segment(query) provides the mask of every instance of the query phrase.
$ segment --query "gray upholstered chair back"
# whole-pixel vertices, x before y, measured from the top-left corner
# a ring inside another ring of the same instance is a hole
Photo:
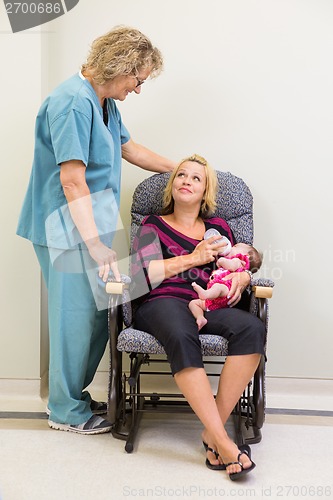
[[[218,182],[217,205],[216,215],[226,220],[232,229],[237,242],[243,242],[249,244],[253,244],[253,197],[248,187],[242,179],[228,172],[217,171]],[[131,225],[131,242],[145,216],[153,214],[161,215],[163,192],[170,175],[168,172],[162,174],[155,174],[141,182],[134,191],[131,209],[132,224]]]

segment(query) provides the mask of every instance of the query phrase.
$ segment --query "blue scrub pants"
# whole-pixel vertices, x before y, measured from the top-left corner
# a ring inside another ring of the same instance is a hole
[[[76,425],[87,421],[92,415],[90,407],[91,397],[89,393],[84,390],[92,381],[104,352],[108,339],[107,308],[98,310],[86,269],[86,263],[92,260],[86,250],[67,251],[67,267],[64,272],[61,266],[52,265],[48,247],[33,245],[46,283],[48,294],[48,311],[50,350],[49,375],[49,399],[50,419],[55,422]],[[72,269],[77,272],[68,272],[71,268],[71,258],[73,262]]]

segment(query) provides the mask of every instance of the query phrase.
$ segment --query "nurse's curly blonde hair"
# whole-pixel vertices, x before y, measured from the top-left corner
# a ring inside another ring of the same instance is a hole
[[[217,179],[216,172],[203,157],[196,154],[183,159],[173,171],[171,175],[164,191],[163,202],[163,214],[167,215],[174,212],[174,201],[172,195],[172,185],[175,178],[181,165],[186,162],[192,161],[204,166],[206,175],[206,185],[200,209],[199,216],[205,219],[211,217],[214,213],[216,209]]]
[[[137,76],[139,71],[145,68],[151,69],[150,78],[158,76],[163,68],[163,60],[161,52],[155,47],[152,44],[148,37],[136,29],[125,26],[117,26],[109,32],[101,36],[93,41],[86,63],[82,65],[81,70],[83,72],[88,70],[92,73],[94,81],[98,84],[102,85],[120,75],[132,75]]]

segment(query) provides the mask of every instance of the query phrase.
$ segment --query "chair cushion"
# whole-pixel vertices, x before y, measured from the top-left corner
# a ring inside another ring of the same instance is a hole
[[[149,334],[143,331],[137,330],[133,328],[126,328],[119,334],[117,348],[120,351],[153,354],[165,354],[164,348],[156,338]],[[222,337],[207,334],[205,335],[199,335],[202,349],[202,355],[207,356],[226,356],[228,353],[228,341]]]

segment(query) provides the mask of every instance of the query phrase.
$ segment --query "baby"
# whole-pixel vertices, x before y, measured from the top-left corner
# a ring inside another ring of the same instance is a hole
[[[204,315],[204,311],[210,311],[221,308],[227,307],[228,298],[228,294],[232,284],[232,280],[221,281],[224,277],[233,272],[240,272],[246,270],[256,272],[260,267],[262,263],[262,255],[253,247],[244,243],[238,243],[229,249],[229,253],[218,258],[217,263],[218,269],[213,271],[207,284],[207,289],[205,290],[195,282],[192,283],[193,288],[198,294],[199,299],[194,299],[189,302],[189,307],[196,320],[199,330],[208,322]]]

